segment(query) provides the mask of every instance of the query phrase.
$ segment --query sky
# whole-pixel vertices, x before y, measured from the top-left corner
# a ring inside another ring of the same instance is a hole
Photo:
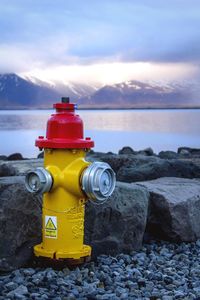
[[[51,82],[57,81],[65,83],[66,81],[79,82],[98,82],[102,84],[115,83],[131,79],[140,80],[172,81],[177,80],[199,80],[200,73],[200,0],[194,0],[95,0],[0,0],[0,73],[16,73],[22,76],[33,76]]]

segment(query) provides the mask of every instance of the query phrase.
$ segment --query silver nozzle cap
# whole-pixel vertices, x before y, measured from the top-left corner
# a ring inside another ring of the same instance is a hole
[[[51,174],[48,171],[41,167],[39,167],[34,170],[30,170],[26,175],[25,180],[25,186],[28,191],[32,193],[44,193],[50,191],[51,187],[52,187],[53,181]]]
[[[91,199],[96,200],[100,202],[105,200],[109,197],[110,197],[113,192],[115,188],[116,181],[116,177],[114,172],[110,166],[106,163],[100,162],[93,162],[89,167],[85,169],[82,178],[82,187],[83,191],[87,194],[88,198]]]

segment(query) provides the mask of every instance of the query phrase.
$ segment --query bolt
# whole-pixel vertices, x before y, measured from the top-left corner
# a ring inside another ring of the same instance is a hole
[[[70,98],[68,97],[62,97],[61,100],[62,103],[69,103],[70,102]]]

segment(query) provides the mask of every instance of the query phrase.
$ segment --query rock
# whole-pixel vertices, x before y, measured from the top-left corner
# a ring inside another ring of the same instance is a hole
[[[10,291],[13,290],[14,290],[19,286],[17,284],[11,281],[9,282],[6,284],[5,283],[5,288]]]
[[[13,292],[19,294],[20,295],[24,295],[28,294],[28,290],[26,286],[22,285],[20,285],[20,286],[16,288]]]
[[[179,153],[179,155],[186,158],[191,157],[191,153],[186,149],[182,149]]]
[[[143,150],[138,151],[138,154],[142,154],[148,156],[153,156],[154,154],[153,149],[149,147],[150,148],[147,148]]]
[[[163,159],[154,155],[150,156],[139,154],[136,155],[130,154],[129,155],[123,154],[118,155],[114,154],[93,153],[93,154],[87,156],[88,161],[102,161],[106,162],[111,165],[111,166],[116,173],[117,180],[125,182],[132,182],[149,180],[156,179],[162,177],[170,177],[193,178],[200,178],[200,161],[193,159],[179,159],[179,155],[177,153],[177,159]],[[167,151],[166,155],[170,154],[172,158],[172,153]]]
[[[37,158],[42,159],[44,158],[44,151],[40,152],[37,157]]]
[[[3,161],[7,160],[7,156],[3,155],[0,155],[0,162],[2,160]]]
[[[24,159],[21,153],[14,153],[10,155],[7,157],[7,160],[11,161],[14,160],[23,160]]]
[[[21,285],[14,290],[10,291],[7,295],[7,297],[8,297],[12,299],[18,299],[22,300],[23,299],[28,299],[24,296],[28,294],[28,290],[26,286],[22,285]]]
[[[131,147],[125,146],[127,147],[124,147],[120,150],[119,150],[118,154],[128,154],[126,155],[130,154],[134,154],[138,153],[131,148]]]
[[[174,159],[178,158],[179,155],[175,152],[173,151],[162,151],[160,152],[159,152],[158,156],[163,159]]]
[[[200,157],[200,149],[198,148],[183,147],[179,147],[177,152],[179,153],[177,154],[181,154],[186,155],[184,154],[192,155]]]
[[[101,161],[106,162],[111,165],[111,166],[116,173],[118,181],[131,182],[149,180],[155,179],[161,177],[169,177],[198,178],[200,177],[200,159],[196,158],[180,158],[180,155],[177,154],[177,159],[172,159],[173,152],[169,151],[165,151],[166,155],[171,155],[171,159],[163,159],[154,155],[150,156],[139,154],[120,154],[120,155],[109,153],[105,154],[105,153],[96,152],[88,153],[86,159],[91,162],[96,161]],[[0,161],[0,169],[3,163],[4,165],[15,169],[15,171],[10,172],[9,170],[3,172],[8,175],[0,175],[3,176],[24,175],[28,170],[34,168],[43,166],[43,159],[29,159],[31,160],[11,161]]]
[[[40,240],[41,230],[41,209],[37,205],[35,197],[25,190],[24,182],[24,178],[20,176],[15,176],[9,177],[0,178],[0,253],[0,271],[7,271],[23,265],[31,258],[32,252],[32,247],[36,242]]]
[[[151,159],[146,159],[138,157],[135,163],[129,164],[130,165],[125,164],[120,168],[118,169],[117,174],[117,180],[125,182],[145,181],[155,179],[162,177],[171,177],[192,178],[200,178],[200,167],[190,161],[184,161],[173,159],[169,160],[161,159],[157,157],[151,157]]]
[[[118,182],[115,190],[110,199],[101,205],[96,205],[92,203],[88,203],[86,206],[85,229],[86,235],[86,242],[93,246],[93,257],[103,253],[112,255],[122,252],[129,252],[135,249],[139,249],[142,245],[143,236],[145,231],[148,206],[148,199],[149,195],[145,188],[142,188],[137,185],[132,185]]]
[[[120,155],[124,154],[128,155],[132,154],[133,155],[141,154],[146,156],[150,156],[154,155],[154,153],[152,149],[151,147],[150,149],[150,147],[143,150],[138,151],[134,151],[131,147],[127,146],[125,147],[124,147],[120,150],[119,150],[118,154]]]
[[[129,154],[131,155],[122,155],[112,154],[108,154],[96,152],[94,153],[88,153],[86,157],[87,160],[91,162],[96,161],[100,161],[107,162],[113,169],[116,172],[116,174],[121,167],[121,166],[125,165],[129,165],[133,163],[135,155]]]
[[[12,165],[8,165],[5,163],[1,164],[0,165],[0,177],[11,176],[17,175],[17,171]]]
[[[151,236],[163,239],[165,239],[177,242],[183,241],[187,242],[196,241],[200,236],[200,180],[196,179],[170,178],[159,178],[159,179],[146,182],[137,183],[139,186],[146,187],[150,194],[150,206],[148,220],[147,231]]]
[[[6,161],[2,163],[0,161],[0,169],[1,171],[1,166],[4,165],[4,168],[8,169],[12,169],[16,171],[12,171],[12,173],[8,173],[8,175],[0,175],[1,176],[11,176],[20,175],[24,175],[26,174],[28,170],[43,166],[43,159],[28,159],[30,160],[26,160]]]

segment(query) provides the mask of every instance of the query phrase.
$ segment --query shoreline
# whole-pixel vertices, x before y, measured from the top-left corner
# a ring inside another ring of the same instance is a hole
[[[93,111],[100,110],[200,110],[200,106],[192,107],[95,107],[81,107],[77,106],[77,110],[89,110]],[[37,110],[53,110],[53,108],[51,107],[42,108],[38,107],[32,108],[26,107],[24,108],[0,108],[0,111],[16,111],[21,110],[26,111]]]

